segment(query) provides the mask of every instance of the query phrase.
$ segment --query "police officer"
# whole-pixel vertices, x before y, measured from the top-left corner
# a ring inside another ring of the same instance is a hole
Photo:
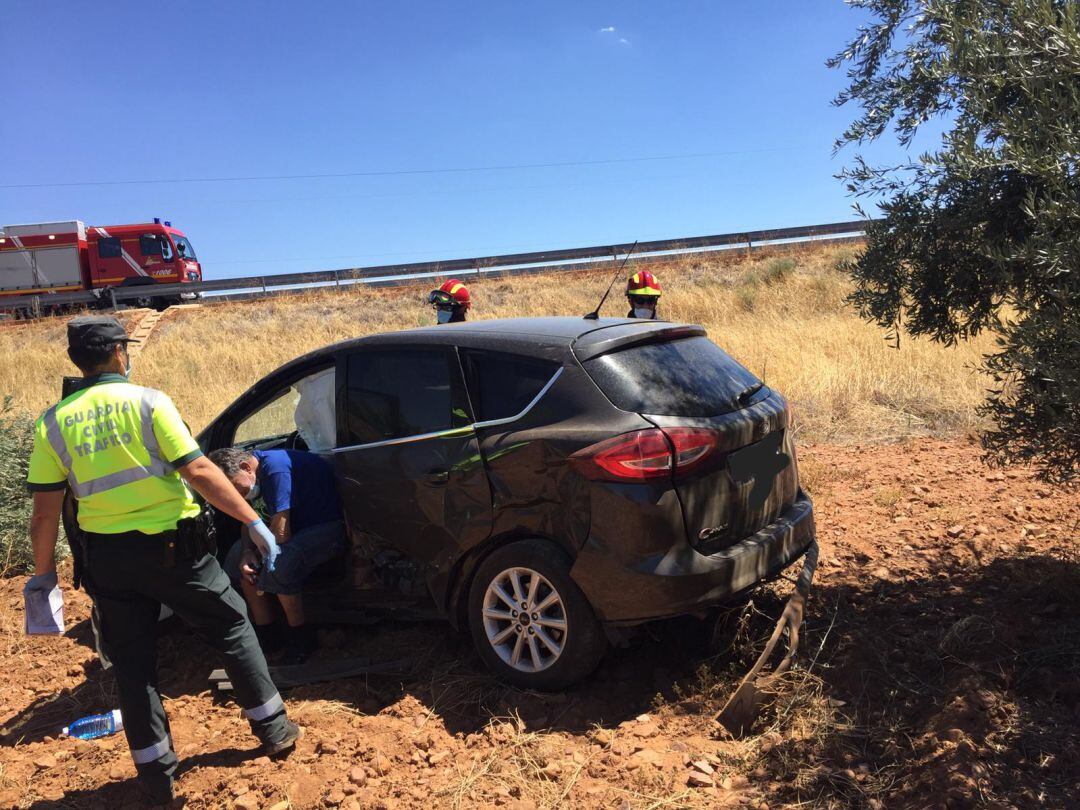
[[[84,542],[84,578],[99,618],[102,653],[113,663],[124,728],[141,785],[155,803],[171,802],[177,764],[167,718],[156,688],[156,628],[162,603],[194,627],[220,653],[246,719],[268,755],[284,755],[294,747],[301,730],[287,718],[284,703],[272,681],[243,602],[209,551],[199,507],[192,488],[214,507],[246,524],[268,568],[277,554],[276,539],[215,464],[204,457],[171,400],[164,393],[130,384],[129,338],[121,324],[112,317],[80,317],[68,323],[68,356],[84,375],[79,387],[38,419],[27,481],[34,500],[30,529],[36,570],[26,589],[55,587],[55,542],[66,488],[77,498],[78,522]]]

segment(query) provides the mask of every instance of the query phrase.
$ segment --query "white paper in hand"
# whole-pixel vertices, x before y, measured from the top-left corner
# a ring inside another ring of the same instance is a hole
[[[41,590],[28,591],[25,595],[26,634],[61,634],[65,631],[63,608],[63,595],[58,585],[47,591]]]

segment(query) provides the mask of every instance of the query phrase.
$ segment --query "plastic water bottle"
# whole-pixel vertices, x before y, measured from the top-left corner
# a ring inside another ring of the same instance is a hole
[[[106,714],[86,716],[75,721],[70,725],[62,729],[62,734],[84,740],[89,740],[111,735],[123,729],[123,723],[120,709],[115,709]]]

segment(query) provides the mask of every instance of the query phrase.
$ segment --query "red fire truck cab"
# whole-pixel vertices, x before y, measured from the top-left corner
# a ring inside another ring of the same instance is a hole
[[[105,290],[109,288],[197,282],[203,280],[201,267],[189,239],[169,222],[155,218],[152,223],[105,226],[86,226],[80,221],[5,226],[0,229],[0,309],[6,309],[4,298],[38,295],[42,309],[50,309],[49,294],[85,290]],[[163,307],[195,295],[156,296],[150,288],[145,297],[130,301],[133,305]]]

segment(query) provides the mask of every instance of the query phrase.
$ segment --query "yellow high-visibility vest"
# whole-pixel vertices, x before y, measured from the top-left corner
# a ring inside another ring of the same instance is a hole
[[[79,389],[48,410],[37,420],[27,482],[30,491],[49,491],[69,487],[79,503],[78,520],[82,530],[106,535],[137,530],[151,535],[176,528],[177,521],[200,514],[199,504],[175,470],[203,454],[170,399],[163,392],[130,384],[122,375],[109,373],[87,378]]]

